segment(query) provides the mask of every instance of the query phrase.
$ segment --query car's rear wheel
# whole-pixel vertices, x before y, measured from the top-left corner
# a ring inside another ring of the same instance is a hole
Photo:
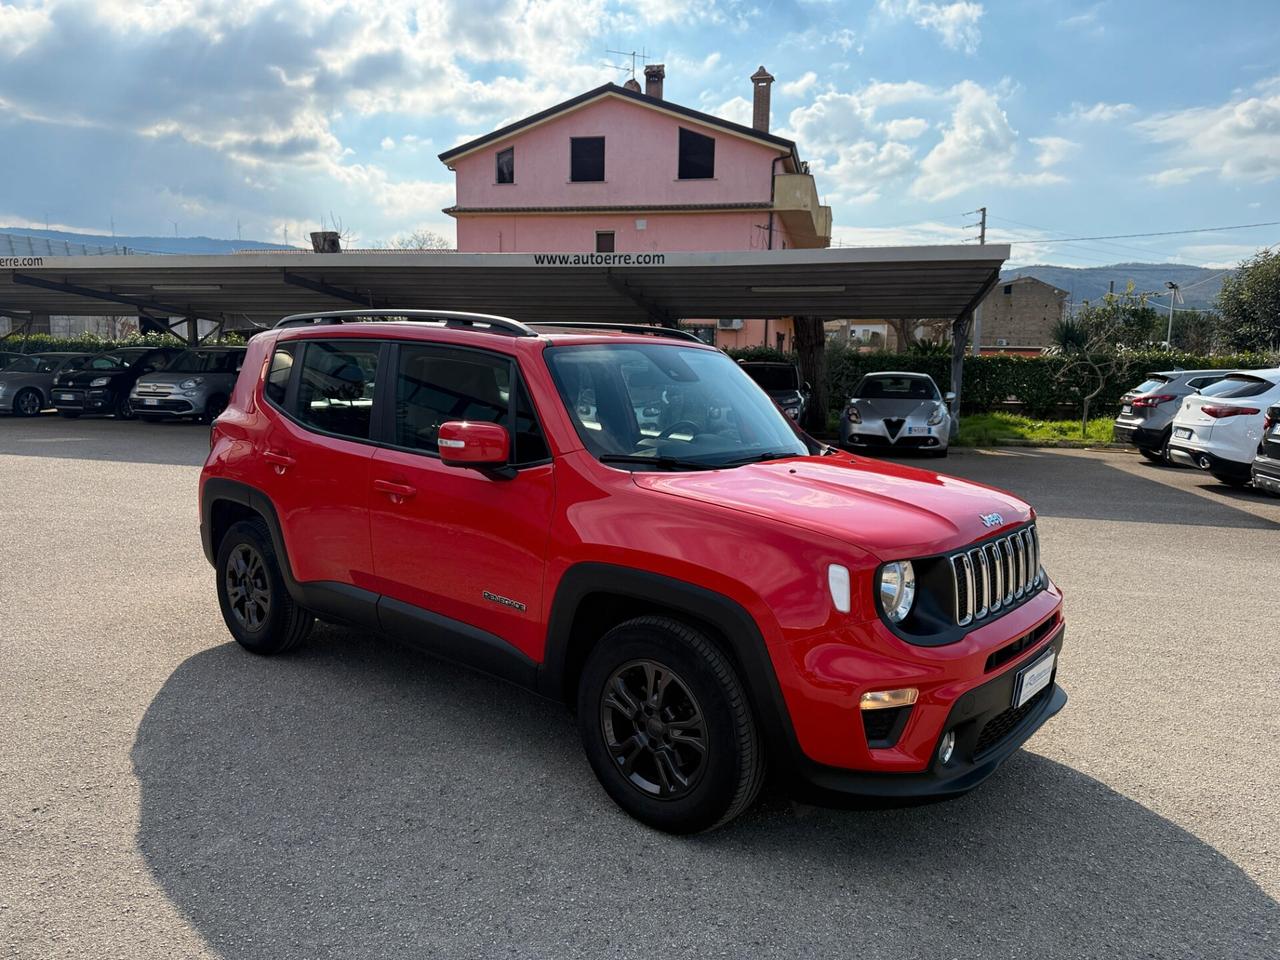
[[[218,598],[225,623],[237,642],[252,652],[265,655],[281,653],[293,648],[306,638],[315,622],[313,616],[296,604],[288,593],[268,529],[260,519],[237,522],[229,529],[219,545],[216,565]]]
[[[37,416],[43,408],[43,404],[39,392],[31,388],[25,388],[15,397],[13,405],[13,414],[22,417],[30,417]]]
[[[1154,463],[1167,464],[1171,463],[1168,453],[1168,444],[1171,437],[1171,430],[1167,430],[1162,434],[1158,447],[1138,447],[1139,453],[1148,460]]]
[[[585,663],[578,691],[578,723],[587,756],[602,785],[616,803],[635,818],[655,828],[675,833],[691,833],[711,829],[732,819],[751,806],[763,782],[765,763],[763,749],[743,687],[729,659],[706,635],[666,616],[636,617],[612,629],[598,642]]]

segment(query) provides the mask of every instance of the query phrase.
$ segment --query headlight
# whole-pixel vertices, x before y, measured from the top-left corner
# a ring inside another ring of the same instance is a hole
[[[862,423],[862,419],[860,413],[852,404],[847,407],[846,414],[848,420],[852,423],[858,424]]]
[[[938,403],[927,421],[928,425],[932,426],[936,426],[942,423],[946,410],[945,405]]]
[[[108,377],[100,377],[92,380],[89,385],[91,388],[107,386],[112,380]]]
[[[886,615],[892,623],[899,623],[907,616],[912,606],[916,589],[916,584],[913,567],[910,561],[887,563],[881,570],[879,576],[879,590],[881,605]]]
[[[190,378],[180,383],[180,388],[184,390],[190,390],[195,388],[202,383],[202,378]]]

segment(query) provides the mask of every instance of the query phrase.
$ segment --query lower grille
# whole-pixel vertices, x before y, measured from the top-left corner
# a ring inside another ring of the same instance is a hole
[[[1051,694],[1053,687],[1052,682],[1020,707],[1011,707],[991,719],[983,728],[974,748],[975,759],[988,750],[996,746],[1015,730],[1024,719],[1038,708]]]
[[[883,422],[890,437],[896,437],[905,423],[905,419],[897,418],[885,418]]]

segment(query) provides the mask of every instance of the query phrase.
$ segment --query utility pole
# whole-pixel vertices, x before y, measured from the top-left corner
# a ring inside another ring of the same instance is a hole
[[[1180,289],[1178,284],[1167,280],[1166,285],[1170,292],[1169,314],[1166,343],[1171,349],[1172,345],[1172,331],[1175,303],[1180,297]]]
[[[987,228],[987,208],[985,206],[978,208],[978,212],[980,215],[980,237],[979,241],[980,245],[985,245],[986,232]]]

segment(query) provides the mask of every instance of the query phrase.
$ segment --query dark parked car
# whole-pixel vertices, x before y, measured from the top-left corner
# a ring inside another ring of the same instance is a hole
[[[1263,491],[1280,497],[1280,404],[1272,406],[1267,410],[1257,455],[1251,467],[1253,487]]]
[[[768,395],[784,412],[790,419],[798,421],[803,417],[812,392],[811,384],[802,380],[798,367],[794,364],[783,362],[740,361],[739,365]]]
[[[41,353],[43,354],[19,355],[12,362],[0,369],[0,413],[10,412],[17,416],[35,416],[51,405],[52,384],[59,373],[70,373],[80,369],[91,359],[91,354],[63,352]]]
[[[141,377],[134,386],[130,400],[135,413],[143,421],[154,422],[164,419],[195,418],[211,422],[225,409],[245,355],[244,347],[219,347],[186,350],[162,370]]]
[[[86,413],[115,415],[118,419],[133,419],[130,392],[141,375],[164,368],[172,359],[183,351],[179,348],[163,348],[131,347],[118,349],[92,357],[81,370],[69,373],[60,373],[54,381],[53,400],[59,414],[72,419]]]

